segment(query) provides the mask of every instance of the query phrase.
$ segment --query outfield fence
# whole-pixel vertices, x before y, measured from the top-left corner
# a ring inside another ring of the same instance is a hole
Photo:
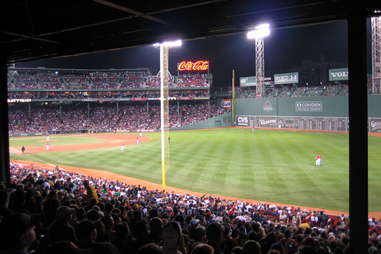
[[[240,126],[264,128],[283,128],[309,130],[332,131],[348,131],[349,126],[348,109],[348,100],[347,96],[326,97],[320,96],[313,97],[277,98],[241,99],[237,99],[235,107],[236,108],[235,125]],[[370,95],[368,103],[368,128],[369,132],[381,132],[381,96],[377,95]]]

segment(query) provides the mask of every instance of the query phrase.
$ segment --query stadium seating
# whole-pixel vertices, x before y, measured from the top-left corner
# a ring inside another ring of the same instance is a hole
[[[8,87],[10,90],[25,89],[56,89],[60,90],[71,89],[100,89],[104,90],[111,89],[126,89],[137,88],[141,89],[148,88],[160,88],[160,77],[157,75],[152,75],[148,70],[144,71],[120,70],[109,71],[103,70],[87,70],[33,69],[13,69],[8,72]],[[206,88],[210,87],[209,77],[211,76],[207,74],[197,74],[187,75],[183,74],[170,79],[170,88],[187,88],[202,87]]]
[[[57,106],[44,106],[34,107],[29,111],[19,107],[9,109],[9,131],[10,135],[19,135],[60,131],[73,131],[84,130],[97,132],[102,131],[131,130],[156,130],[160,128],[160,107],[158,103],[152,103],[147,107],[146,103],[122,104],[117,108],[114,104],[108,105],[94,104],[89,111],[86,103],[79,103],[74,106],[59,107]],[[170,127],[175,128],[192,124],[224,113],[226,109],[219,105],[215,104],[210,104],[206,102],[183,102],[180,104],[174,104],[170,108]]]
[[[29,249],[35,253],[173,253],[168,250],[169,245],[176,253],[308,253],[344,253],[348,245],[348,218],[344,216],[334,216],[326,214],[322,211],[311,211],[295,207],[284,207],[259,203],[253,204],[240,201],[229,201],[205,195],[201,197],[190,195],[183,195],[154,190],[105,179],[91,177],[63,170],[58,167],[50,170],[11,163],[11,183],[6,189],[3,185],[0,191],[0,215],[3,219],[0,225],[1,239],[8,239],[0,245],[0,251],[13,251],[19,248]],[[369,220],[369,247],[375,254],[380,245],[380,225],[374,220]],[[32,231],[36,233],[29,237],[27,241],[19,241],[20,237]],[[200,248],[213,249],[215,252],[198,252]]]

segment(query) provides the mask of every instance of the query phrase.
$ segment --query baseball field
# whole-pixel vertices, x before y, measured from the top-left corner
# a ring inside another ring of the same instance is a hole
[[[167,184],[172,187],[202,193],[221,195],[230,197],[266,201],[339,211],[348,211],[348,135],[344,134],[284,131],[276,130],[259,130],[228,128],[222,129],[179,131],[171,132],[170,157],[170,166],[167,172]],[[144,133],[142,137],[137,133],[118,133],[116,134],[87,134],[62,136],[38,137],[19,137],[10,139],[11,158],[15,160],[32,161],[76,169],[92,169],[99,173],[109,172],[141,180],[143,184],[147,182],[161,184],[160,141],[160,133]],[[381,211],[381,189],[379,185],[381,178],[381,155],[381,138],[371,136],[369,140],[369,211],[374,212]],[[322,163],[319,168],[314,165],[314,156],[318,154],[322,155]],[[24,154],[20,153],[22,145],[27,148]],[[49,150],[44,146],[49,142]],[[139,136],[139,144],[137,144],[137,136]]]

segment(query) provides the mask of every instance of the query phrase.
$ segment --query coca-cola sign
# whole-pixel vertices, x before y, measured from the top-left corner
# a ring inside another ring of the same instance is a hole
[[[209,61],[205,60],[198,60],[198,61],[191,62],[193,61],[182,61],[179,63],[178,64],[178,71],[208,71],[209,67]]]

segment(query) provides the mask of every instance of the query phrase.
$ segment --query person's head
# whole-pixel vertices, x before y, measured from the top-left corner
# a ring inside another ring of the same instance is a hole
[[[95,222],[100,220],[101,218],[101,216],[99,212],[94,209],[92,209],[88,211],[87,214],[87,218],[92,221]]]
[[[104,223],[106,229],[111,230],[114,226],[114,221],[113,217],[108,215],[109,216],[105,216],[102,218],[102,222]]]
[[[127,222],[122,222],[117,224],[116,223],[115,230],[116,234],[118,237],[125,238],[129,236],[130,234],[130,230],[128,225]]]
[[[240,246],[236,246],[232,248],[231,253],[232,254],[242,254],[243,252],[243,248]]]
[[[71,219],[73,214],[75,213],[75,209],[68,206],[59,206],[56,212],[56,219],[59,220],[69,220]]]
[[[147,225],[145,221],[139,221],[132,226],[132,230],[134,235],[137,239],[143,240],[148,236],[148,232]]]
[[[161,219],[157,217],[155,217],[150,220],[150,226],[151,234],[157,235],[155,234],[161,234],[162,229],[163,225],[163,223]]]
[[[77,220],[81,221],[82,220],[86,219],[87,218],[87,214],[86,211],[83,207],[78,207],[80,208],[77,208],[75,213]]]
[[[32,244],[36,239],[36,234],[34,228],[31,221],[31,217],[24,213],[15,213],[5,217],[4,217],[0,225],[0,237],[2,244],[0,245],[0,249],[7,250],[27,250]]]
[[[61,242],[56,242],[49,246],[47,250],[47,253],[62,254],[79,254],[81,253],[80,250],[74,243],[70,242],[63,241]]]
[[[191,234],[190,234],[191,236],[194,240],[199,242],[204,240],[205,238],[205,228],[202,226],[197,226],[197,227],[191,230]]]
[[[243,246],[243,254],[262,254],[261,248],[260,244],[256,241],[252,240],[249,240],[245,242]]]
[[[283,246],[280,242],[278,242],[273,244],[272,243],[270,250],[271,251],[273,251],[273,254],[275,254],[279,252],[281,254],[285,252],[285,250]]]
[[[158,245],[154,243],[149,243],[144,245],[138,249],[138,254],[162,254],[163,252],[162,248]]]
[[[97,232],[96,227],[94,223],[88,220],[84,220],[86,221],[83,221],[79,224],[76,227],[76,233],[79,239],[91,241],[95,241],[95,240],[97,236]]]
[[[191,254],[214,254],[214,249],[211,245],[203,243],[198,243],[200,244],[196,244],[196,247],[195,245],[192,251]]]
[[[315,248],[313,246],[305,245],[301,245],[298,249],[298,254],[315,254]]]
[[[266,254],[281,254],[283,253],[278,250],[274,249],[270,249]]]
[[[23,206],[25,203],[25,193],[23,189],[18,189],[10,195],[9,204],[10,209],[14,209],[14,208]]]
[[[220,242],[223,240],[223,230],[222,225],[221,225],[218,223],[213,223],[209,225],[208,225],[206,229],[206,234],[208,241],[211,241],[219,243]]]
[[[164,227],[162,231],[162,238],[164,242],[164,247],[171,249],[176,249],[179,247],[182,236],[181,229],[180,225],[176,222],[168,222]]]

